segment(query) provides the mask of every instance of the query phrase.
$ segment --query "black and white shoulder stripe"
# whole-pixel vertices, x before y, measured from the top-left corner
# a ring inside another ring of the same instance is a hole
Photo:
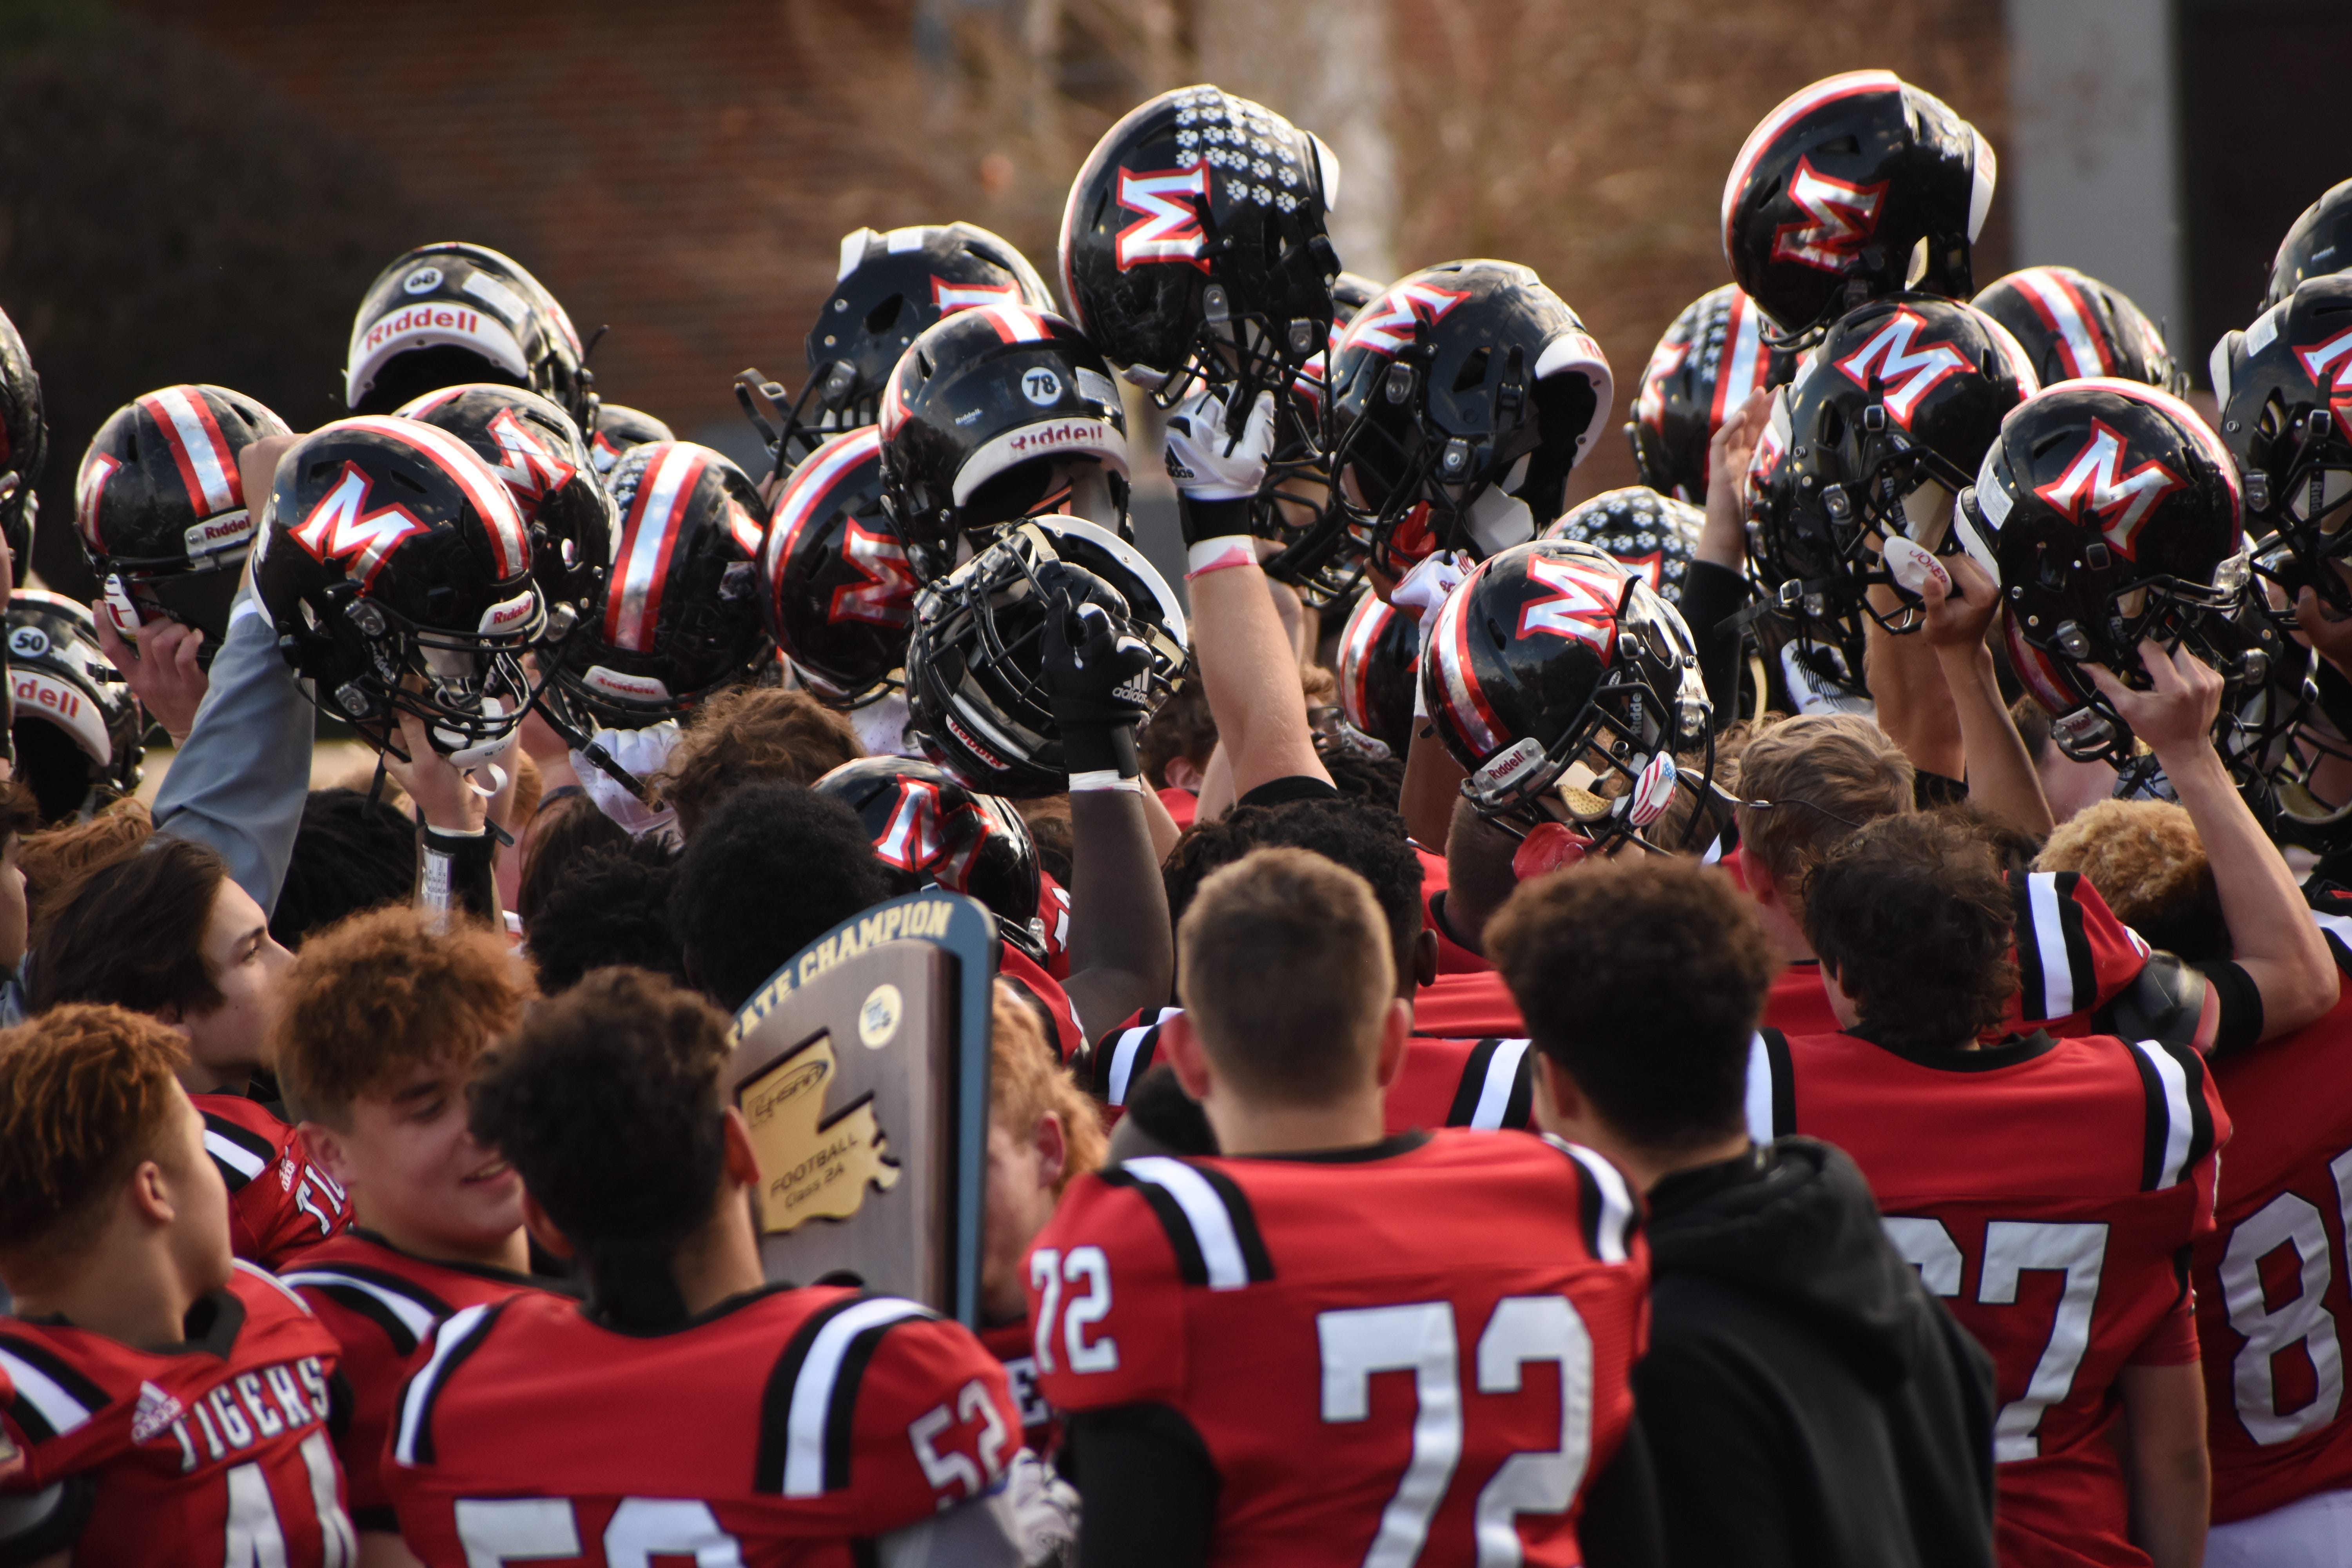
[[[1182,1010],[1165,1007],[1151,1022],[1115,1032],[1098,1044],[1090,1054],[1089,1085],[1097,1098],[1108,1106],[1124,1107],[1130,1090],[1154,1062],[1161,1027]]]
[[[2063,1019],[2096,1003],[2098,978],[2081,907],[2073,895],[2079,873],[2032,872],[2011,878],[2014,917],[2013,940],[2021,979],[2020,1008],[2028,1022]]]
[[[278,1277],[286,1286],[310,1289],[374,1322],[384,1333],[395,1354],[405,1359],[453,1309],[431,1292],[392,1271],[360,1264],[338,1263],[299,1268]]]
[[[205,1113],[205,1142],[207,1152],[218,1167],[229,1189],[233,1194],[269,1169],[278,1158],[278,1149],[270,1141],[226,1119],[211,1113]]]
[[[1102,1173],[1103,1181],[1134,1190],[1158,1217],[1174,1253],[1182,1282],[1221,1291],[1272,1280],[1275,1270],[1245,1194],[1223,1173],[1169,1155],[1131,1158]]]
[[[432,1352],[424,1366],[413,1376],[399,1396],[394,1447],[395,1462],[411,1467],[436,1462],[431,1423],[436,1405],[454,1373],[483,1343],[506,1302],[478,1304],[451,1314],[431,1336]]]
[[[1615,1166],[1594,1151],[1546,1133],[1545,1141],[1570,1157],[1580,1172],[1580,1219],[1588,1251],[1601,1262],[1622,1263],[1628,1260],[1630,1245],[1639,1225],[1639,1213],[1632,1190]]]
[[[1478,1130],[1523,1129],[1528,1126],[1532,1108],[1533,1066],[1528,1039],[1487,1037],[1480,1039],[1469,1056],[1444,1124]]]
[[[890,1327],[909,1320],[937,1316],[914,1301],[887,1297],[862,1296],[845,1299],[813,1314],[799,1326],[772,1368],[763,1393],[754,1489],[788,1498],[814,1498],[849,1488],[856,1398],[865,1371]]]
[[[2158,1191],[2176,1185],[2213,1150],[2215,1131],[2203,1090],[2206,1068],[2202,1058],[2189,1046],[2146,1040],[2131,1043],[2132,1058],[2141,1078],[2146,1107],[2141,1191]]]
[[[1760,1144],[1794,1132],[1792,1067],[1785,1036],[1777,1029],[1760,1028],[1752,1036],[1745,1089],[1745,1115],[1750,1138]]]
[[[111,1401],[104,1389],[44,1346],[14,1335],[0,1334],[0,1373],[5,1373],[15,1392],[6,1404],[9,1415],[31,1441],[39,1442],[73,1433]]]

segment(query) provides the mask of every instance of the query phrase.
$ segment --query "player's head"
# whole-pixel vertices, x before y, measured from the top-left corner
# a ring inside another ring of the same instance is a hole
[[[1212,1093],[1188,1080],[1215,1119],[1218,1091],[1255,1106],[1303,1109],[1329,1106],[1365,1090],[1376,1081],[1385,1027],[1397,1009],[1393,945],[1388,921],[1365,879],[1309,850],[1285,847],[1257,849],[1203,880],[1179,926],[1179,989],[1188,1025],[1214,1078]]]
[[[1812,865],[1844,837],[1872,820],[1914,811],[1914,765],[1894,741],[1871,720],[1855,715],[1826,714],[1791,718],[1758,733],[1739,758],[1741,804],[1735,814],[1751,887],[1757,883],[1752,868],[1761,865],[1771,882],[1792,895]]]
[[[446,923],[404,905],[368,911],[313,935],[285,976],[272,1030],[274,1058],[290,1112],[300,1119],[318,1159],[338,1181],[362,1197],[373,1222],[411,1247],[428,1241],[465,1255],[495,1246],[520,1226],[520,1185],[495,1150],[476,1142],[467,1130],[464,1090],[484,1049],[515,1026],[530,994],[529,975],[500,933],[467,922]]]
[[[0,1277],[19,1298],[19,1311],[64,1286],[83,1260],[100,1251],[121,1247],[159,1249],[190,1300],[227,1281],[232,1265],[226,1191],[204,1143],[204,1122],[174,1076],[185,1058],[181,1039],[152,1019],[114,1006],[66,1005],[0,1033]]]
[[[0,784],[0,971],[12,971],[24,960],[29,934],[27,879],[20,863],[24,837],[39,827],[38,807],[30,792],[19,784]]]
[[[1015,1321],[1024,1312],[1024,1264],[1030,1243],[1045,1224],[1072,1177],[1103,1164],[1108,1142],[1095,1107],[1059,1063],[1030,1006],[1001,984],[992,997],[991,1098],[981,1292],[982,1311],[993,1321]]]
[[[143,847],[91,872],[45,911],[32,970],[31,1004],[37,1012],[65,1003],[109,1004],[153,1016],[186,1040],[192,1082],[240,1090],[250,1069],[267,1062],[267,1036],[281,976],[293,957],[269,935],[265,912],[235,880],[215,850],[189,840],[156,835]]]
[[[415,876],[415,834],[413,820],[389,803],[355,788],[312,790],[305,799],[285,879],[270,913],[271,934],[289,949],[299,948],[309,932],[325,928],[362,910],[409,900]]]
[[[2011,950],[2014,919],[2011,894],[1995,849],[1969,823],[1949,815],[1916,812],[1883,817],[1852,833],[1817,865],[1804,882],[1804,926],[1842,1020],[1896,1051],[1960,1049],[2000,1024],[2020,982]]]
[[[727,795],[689,842],[671,893],[670,912],[688,974],[712,1001],[730,1011],[740,1006],[786,961],[836,923],[891,896],[891,884],[856,811],[795,783],[762,782],[741,785]]]
[[[2233,948],[2206,849],[2187,810],[2170,801],[2107,799],[2090,805],[2058,826],[2033,863],[2038,871],[2077,872],[2098,889],[2116,916],[2156,948],[2196,963],[2230,959]]]
[[[684,971],[667,910],[677,875],[677,852],[654,836],[595,847],[569,858],[544,887],[528,925],[529,953],[542,991],[551,995],[570,988],[593,969],[629,963],[683,984]]]
[[[491,1051],[469,1091],[469,1128],[478,1143],[499,1150],[523,1180],[526,1217],[542,1242],[585,1261],[592,1312],[616,1325],[642,1331],[675,1326],[686,1310],[669,1266],[683,1241],[714,1225],[749,1226],[747,1193],[758,1172],[740,1116],[723,1104],[720,1078],[732,1048],[728,1020],[702,999],[644,972],[619,968],[596,971],[571,991],[532,1009],[509,1041]]]
[[[811,784],[835,767],[865,754],[846,718],[805,691],[749,687],[717,695],[693,717],[655,782],[664,802],[676,811],[681,834],[690,838],[723,795],[740,784],[760,779]]]
[[[1523,884],[1486,928],[1486,949],[1517,999],[1531,1038],[1549,1066],[1538,1115],[1548,1126],[1609,1148],[1669,1158],[1720,1143],[1742,1127],[1746,1069],[1753,1031],[1772,976],[1782,964],[1751,903],[1722,875],[1684,858],[1650,858],[1592,863]]]

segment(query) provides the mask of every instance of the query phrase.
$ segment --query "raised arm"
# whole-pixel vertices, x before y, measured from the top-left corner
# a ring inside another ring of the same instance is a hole
[[[1963,746],[1965,775],[1971,802],[2036,838],[2046,838],[2056,826],[2036,768],[2000,697],[1991,653],[1984,636],[1999,608],[1998,592],[1990,576],[1970,557],[1961,554],[1937,560],[1946,575],[1929,577],[1921,590],[1927,609],[1923,638],[1934,651],[1956,712]]]

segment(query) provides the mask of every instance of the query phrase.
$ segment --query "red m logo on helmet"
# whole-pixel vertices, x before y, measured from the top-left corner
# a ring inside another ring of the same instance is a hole
[[[348,459],[335,486],[289,535],[320,563],[356,556],[352,569],[364,588],[394,548],[408,537],[428,531],[412,513],[396,505],[368,511],[369,476]]]
[[[1809,215],[1809,221],[1778,226],[1773,236],[1771,260],[1789,261],[1828,272],[1842,272],[1874,232],[1889,183],[1857,185],[1818,173],[1806,159],[1801,159],[1789,188],[1789,198]]]
[[[865,529],[853,521],[845,527],[843,560],[866,580],[835,588],[829,605],[829,617],[833,622],[861,621],[897,628],[909,623],[918,585],[902,544],[888,531]]]
[[[2091,438],[2057,479],[2035,489],[2035,493],[2072,521],[2081,522],[2085,512],[2101,522],[2105,538],[2127,555],[2131,552],[2135,534],[2149,511],[2167,495],[2184,487],[2185,481],[2153,458],[2126,474],[2119,473],[2126,445],[2123,436],[2100,420],[2093,419]]]
[[[1623,589],[1623,582],[1599,575],[1565,561],[1537,556],[1528,562],[1528,576],[1533,583],[1552,590],[1551,595],[1524,603],[1516,635],[1523,638],[1538,632],[1586,641],[1600,650],[1605,663],[1611,652],[1616,606]]]
[[[1343,338],[1343,348],[1361,345],[1389,355],[1398,353],[1412,342],[1417,320],[1435,323],[1468,295],[1467,291],[1449,291],[1423,283],[1407,283],[1386,291],[1352,320]]]
[[[1188,263],[1207,273],[1209,267],[1201,255],[1202,235],[1195,198],[1204,202],[1209,195],[1208,166],[1203,160],[1186,169],[1138,174],[1121,168],[1117,196],[1120,206],[1145,215],[1116,236],[1116,262],[1123,272],[1140,263],[1161,262]]]
[[[511,409],[503,409],[491,419],[487,429],[499,446],[501,457],[496,469],[520,505],[533,510],[548,492],[569,483],[576,471],[573,466],[561,458],[517,418]]]
[[[1836,364],[1838,369],[1857,385],[1868,390],[1874,375],[1880,383],[1883,401],[1890,417],[1902,427],[1909,430],[1915,411],[1927,392],[1946,378],[1969,368],[1969,362],[1952,344],[1941,342],[1920,344],[1916,341],[1927,323],[1919,314],[1902,307],[1856,352]]]

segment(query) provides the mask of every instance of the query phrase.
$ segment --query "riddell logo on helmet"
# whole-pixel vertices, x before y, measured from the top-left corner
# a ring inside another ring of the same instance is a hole
[[[472,338],[482,335],[481,321],[478,312],[440,303],[411,306],[376,322],[368,329],[363,341],[365,350],[372,352],[408,332],[432,331],[455,331]]]
[[[247,542],[251,537],[253,527],[250,510],[242,510],[197,523],[184,531],[184,549],[189,556],[195,557],[217,552]]]
[[[1889,182],[1864,186],[1853,184],[1817,172],[1806,159],[1801,159],[1789,188],[1789,199],[1809,215],[1809,221],[1779,226],[1774,233],[1770,259],[1793,262],[1827,272],[1842,273],[1874,233]]]
[[[528,625],[536,607],[535,596],[528,590],[523,594],[494,605],[484,612],[477,634],[485,637],[512,635]]]
[[[655,678],[630,675],[601,666],[593,666],[583,674],[583,685],[607,696],[642,701],[668,701],[670,695],[665,683]]]
[[[957,721],[952,712],[941,715],[950,733],[984,765],[997,772],[1004,772],[1007,766],[1004,761],[992,751],[971,735],[968,730]]]
[[[1008,444],[1012,451],[1025,455],[1081,444],[1090,444],[1099,437],[1098,427],[1091,422],[1055,422],[1018,431],[1010,437]]]

